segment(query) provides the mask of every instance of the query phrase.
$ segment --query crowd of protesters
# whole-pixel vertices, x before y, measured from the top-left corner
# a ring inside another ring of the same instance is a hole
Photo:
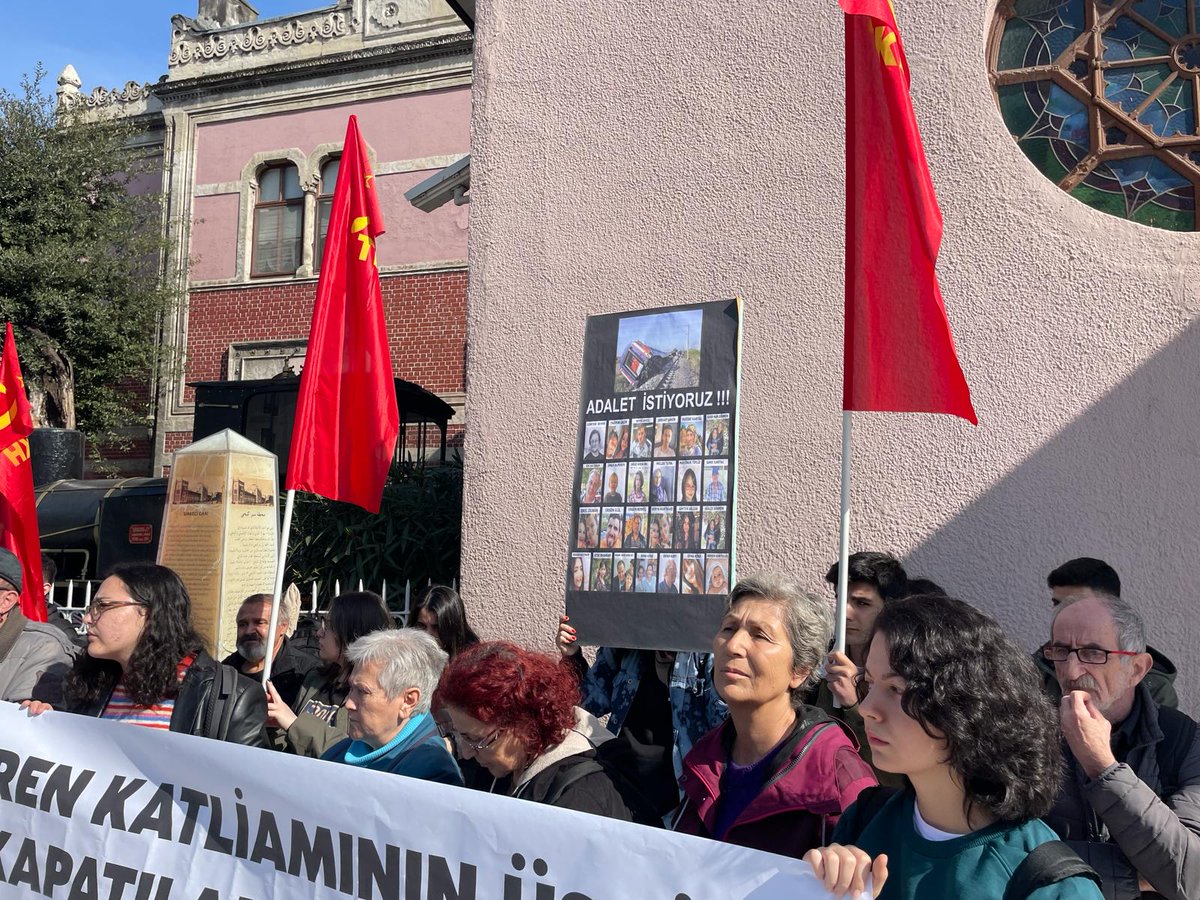
[[[321,623],[316,657],[290,640],[299,612],[295,597],[281,601],[277,632],[269,636],[272,596],[248,596],[237,615],[237,651],[218,664],[192,626],[188,592],[172,570],[149,564],[119,565],[101,584],[83,617],[87,643],[80,649],[60,626],[30,622],[20,613],[21,565],[14,555],[0,550],[0,698],[21,703],[33,714],[58,709],[476,789],[806,859],[831,891],[894,898],[1200,898],[1200,737],[1194,720],[1177,709],[1173,663],[1148,645],[1144,622],[1120,592],[1118,573],[1100,559],[1073,559],[1047,576],[1054,618],[1047,639],[1030,660],[992,619],[925,579],[910,579],[898,559],[877,552],[849,558],[845,653],[832,649],[832,605],[784,577],[761,575],[736,583],[709,653],[599,647],[590,663],[578,647],[587,638],[561,617],[555,655],[476,637],[457,592],[435,585],[414,603],[405,627],[397,630],[381,598],[364,591],[337,596]],[[275,647],[270,681],[262,682],[268,645]]]

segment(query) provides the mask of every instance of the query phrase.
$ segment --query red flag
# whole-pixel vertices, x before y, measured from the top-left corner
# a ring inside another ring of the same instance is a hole
[[[400,426],[375,253],[375,238],[385,231],[365,145],[353,114],[349,119],[331,210],[306,357],[301,379],[285,488],[305,490],[377,512]]]
[[[846,82],[846,160],[847,164],[844,410],[950,413],[977,423],[968,388],[956,353],[935,270],[942,232],[942,222],[909,94],[909,72],[890,0],[838,0],[845,14]]]
[[[7,326],[3,354],[0,358],[0,526],[3,530],[1,545],[15,554],[21,560],[23,583],[20,602],[21,611],[28,619],[45,622],[47,618],[42,576],[41,551],[28,438],[34,428],[19,363],[11,322]]]

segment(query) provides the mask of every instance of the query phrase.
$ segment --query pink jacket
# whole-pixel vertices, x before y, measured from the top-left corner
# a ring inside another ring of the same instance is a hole
[[[859,757],[854,736],[845,726],[812,707],[802,707],[792,733],[776,753],[766,785],[728,829],[724,841],[800,859],[810,849],[828,844],[839,815],[851,805],[861,790],[877,783],[871,767]],[[712,838],[721,790],[721,780],[735,736],[733,721],[729,720],[700,739],[684,759],[680,785],[685,797],[674,823],[674,831]]]

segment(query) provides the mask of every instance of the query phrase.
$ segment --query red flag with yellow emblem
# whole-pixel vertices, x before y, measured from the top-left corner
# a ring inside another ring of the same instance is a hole
[[[11,322],[7,326],[3,354],[0,358],[0,528],[3,532],[0,544],[15,554],[21,561],[23,582],[20,604],[21,611],[28,619],[45,622],[47,617],[42,578],[41,551],[28,438],[34,428],[19,363]]]
[[[366,147],[353,114],[349,120],[333,198],[306,357],[302,373],[285,488],[304,490],[377,512],[400,427],[375,251],[375,238],[385,232]]]
[[[891,3],[887,0],[838,0],[845,15],[846,84],[846,153],[847,173],[844,386],[844,410],[950,413],[977,423],[968,388],[956,352],[935,270],[943,226],[909,94],[909,72]]]

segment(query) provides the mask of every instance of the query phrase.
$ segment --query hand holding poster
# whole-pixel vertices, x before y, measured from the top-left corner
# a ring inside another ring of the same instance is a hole
[[[50,897],[119,900],[265,900],[269,898],[357,898],[369,900],[825,900],[828,896],[806,862],[529,802],[342,765],[61,713],[30,719],[15,706],[0,703],[0,898]]]
[[[573,624],[590,644],[652,649],[709,650],[733,580],[736,452],[736,406],[739,358],[740,303],[735,300],[591,317],[586,330],[577,463],[573,481],[574,517],[567,567],[566,605]]]

